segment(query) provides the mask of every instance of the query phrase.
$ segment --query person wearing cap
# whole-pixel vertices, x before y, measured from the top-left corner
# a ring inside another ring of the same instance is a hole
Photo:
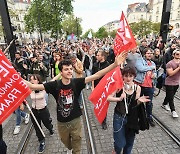
[[[164,101],[162,105],[162,109],[163,108],[168,111],[171,111],[173,119],[178,117],[178,115],[175,110],[174,100],[174,96],[177,91],[178,87],[179,89],[180,75],[180,51],[179,49],[175,49],[177,50],[174,50],[172,55],[173,55],[174,58],[166,64],[166,68],[167,76],[165,80],[166,95]],[[168,105],[169,103],[169,107]]]

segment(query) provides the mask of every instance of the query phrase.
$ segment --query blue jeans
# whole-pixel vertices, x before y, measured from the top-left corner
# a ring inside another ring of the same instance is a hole
[[[127,117],[118,115],[119,114],[114,113],[113,124],[113,128],[114,132],[113,130],[114,143],[114,147],[116,154],[120,154],[123,148],[123,154],[131,154],[132,149],[133,147],[135,136],[135,132],[131,130],[127,129],[126,129]]]
[[[153,106],[152,102],[154,91],[154,87],[150,88],[151,87],[141,87],[141,96],[145,95],[143,96],[149,96],[150,102],[147,102],[146,104],[146,108],[147,118],[151,120],[152,120],[152,110]]]
[[[26,114],[23,110],[22,112],[18,106],[17,110],[15,110],[16,118],[16,126],[20,126],[21,122],[21,117],[25,118]]]

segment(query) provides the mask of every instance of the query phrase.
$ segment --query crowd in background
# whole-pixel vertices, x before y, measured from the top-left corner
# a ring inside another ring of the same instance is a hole
[[[113,48],[114,40],[111,38],[105,38],[101,40],[96,38],[92,39],[83,39],[75,41],[69,41],[62,39],[52,42],[46,43],[46,42],[39,44],[38,43],[32,44],[25,44],[22,46],[17,47],[17,51],[15,54],[15,59],[12,63],[16,66],[21,75],[25,79],[34,81],[37,77],[40,80],[37,76],[29,76],[29,74],[39,74],[42,80],[42,83],[44,83],[48,80],[57,76],[60,72],[58,65],[64,59],[68,59],[72,61],[73,67],[73,78],[79,78],[85,76],[89,76],[108,66],[114,62],[115,58]],[[122,70],[126,65],[135,67],[136,73],[133,80],[135,83],[141,87],[141,95],[149,96],[150,101],[146,105],[146,109],[148,122],[150,126],[154,127],[155,124],[152,118],[152,113],[153,105],[152,101],[154,92],[157,82],[158,77],[163,74],[165,74],[165,78],[166,96],[171,96],[168,98],[166,97],[161,107],[172,112],[172,117],[177,119],[178,115],[175,110],[175,106],[173,100],[175,94],[179,86],[180,70],[180,65],[179,61],[180,57],[180,38],[170,38],[166,44],[163,43],[161,37],[158,37],[154,39],[143,39],[138,42],[138,46],[130,51],[129,52],[125,63],[121,65]],[[47,102],[47,97],[43,102],[43,109],[45,109],[48,114],[48,121],[44,123],[49,130],[51,135],[54,133],[53,127],[51,123],[51,120],[48,109],[46,108]],[[96,80],[86,85],[86,90],[93,90],[99,82],[101,80]],[[102,124],[102,129],[107,129],[106,117]],[[41,138],[45,139],[43,138],[38,131],[37,135],[41,144]],[[38,150],[43,152],[44,148],[40,143],[41,148],[43,148]],[[82,101],[81,94],[79,98],[79,103]],[[36,112],[36,106],[33,106],[34,112]],[[26,113],[24,116],[27,122]],[[43,92],[43,98],[46,97]],[[16,131],[14,134],[20,133]],[[164,72],[160,74],[161,70]],[[18,108],[18,112],[19,110],[22,108]],[[41,119],[39,117],[39,122]],[[38,129],[36,127],[36,132]]]

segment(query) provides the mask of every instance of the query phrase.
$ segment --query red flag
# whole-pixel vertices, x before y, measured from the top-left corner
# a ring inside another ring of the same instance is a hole
[[[137,45],[131,30],[125,17],[123,11],[121,17],[120,22],[120,26],[118,30],[117,31],[115,39],[114,47],[114,51],[115,55],[119,54],[124,51],[127,51],[136,47]]]
[[[109,106],[109,102],[107,100],[108,95],[109,95],[113,92],[118,89],[121,89],[123,87],[123,83],[122,76],[120,71],[120,67],[118,66],[103,77],[99,83],[95,88],[89,97],[89,99],[94,105],[94,111],[97,118],[100,123],[102,123],[107,113],[108,108]]]
[[[23,101],[31,92],[31,91],[27,86],[21,77],[19,73],[16,72],[16,71],[8,60],[5,56],[1,50],[0,51],[0,124],[13,112],[16,110]]]

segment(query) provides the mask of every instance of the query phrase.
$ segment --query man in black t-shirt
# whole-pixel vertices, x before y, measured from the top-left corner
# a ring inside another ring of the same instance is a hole
[[[81,146],[81,136],[82,138],[81,132],[82,134],[81,129],[82,127],[80,117],[82,114],[78,101],[78,99],[82,89],[85,88],[86,83],[91,82],[101,77],[117,66],[121,64],[125,61],[127,55],[125,52],[117,56],[115,62],[104,69],[96,73],[95,74],[85,78],[72,78],[73,72],[73,67],[71,61],[67,60],[64,60],[60,62],[58,68],[59,66],[60,74],[54,79],[58,79],[60,75],[61,76],[61,80],[57,80],[53,81],[43,84],[30,84],[32,83],[26,81],[27,85],[33,90],[43,90],[45,89],[47,93],[51,93],[54,97],[56,99],[57,107],[57,112],[58,130],[61,140],[68,149],[66,150],[73,150],[73,153],[80,154]]]

